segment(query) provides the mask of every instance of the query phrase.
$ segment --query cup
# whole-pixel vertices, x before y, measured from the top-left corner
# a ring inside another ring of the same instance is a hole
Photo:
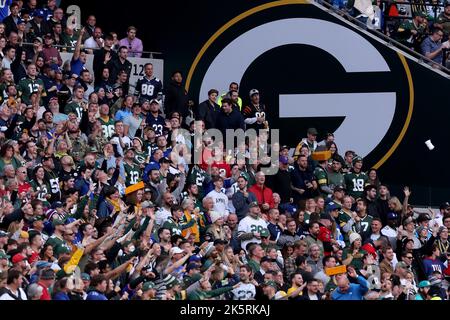
[[[426,142],[425,140],[425,143],[429,150],[433,150],[435,147],[431,142],[431,140],[427,140]]]

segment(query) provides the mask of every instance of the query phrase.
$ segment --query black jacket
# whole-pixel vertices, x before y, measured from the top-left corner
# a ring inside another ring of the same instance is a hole
[[[18,31],[17,26],[15,22],[14,21],[13,17],[10,15],[3,19],[3,24],[5,24],[5,35],[8,37],[11,31],[19,32]]]
[[[42,21],[39,27],[34,20],[32,20],[29,22],[31,26],[30,31],[31,32],[32,32],[35,37],[42,37],[47,34],[52,32],[51,28],[47,21],[43,20]]]
[[[179,112],[184,118],[187,113],[188,109],[188,97],[187,93],[182,84],[179,84],[172,80],[167,87],[165,100],[164,107],[164,111],[167,118],[171,113],[175,112]]]
[[[103,68],[107,66],[108,66],[109,61],[106,65],[104,62],[105,58],[105,56],[108,51],[103,48],[94,51],[93,68],[94,75],[95,79],[95,86],[96,86],[101,83],[102,79],[101,80],[102,72]],[[111,59],[110,61],[117,59],[117,54],[112,50],[110,50]],[[114,81],[116,80],[115,78]]]
[[[123,64],[120,60],[118,56],[115,57],[108,62],[108,66],[110,70],[110,79],[113,84],[117,81],[117,77],[118,75],[121,70],[125,70],[128,76],[128,78],[127,82],[129,82],[130,72],[131,74],[132,65],[130,61],[126,59],[124,63]],[[129,93],[124,93],[127,94]]]
[[[227,129],[233,129],[235,130],[240,128],[241,129],[245,130],[245,126],[244,119],[241,113],[240,112],[233,108],[231,113],[227,114],[223,111],[223,108],[221,111],[218,115],[216,123],[216,128],[222,132],[224,138],[225,138],[225,134]]]
[[[219,105],[215,103],[212,105],[209,100],[207,100],[199,104],[195,111],[196,120],[203,120],[205,123],[205,128],[207,129],[214,128],[216,123],[217,117],[220,112],[220,107]]]

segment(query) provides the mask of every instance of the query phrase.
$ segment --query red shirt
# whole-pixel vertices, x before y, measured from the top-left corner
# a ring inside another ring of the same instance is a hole
[[[25,182],[23,184],[19,184],[18,187],[18,194],[21,194],[23,192],[27,192],[31,189],[31,185],[29,183]]]
[[[261,189],[257,184],[253,184],[248,190],[250,192],[254,193],[257,199],[259,205],[261,205],[264,203],[268,203],[270,208],[274,208],[273,194],[272,190],[264,185]]]
[[[332,235],[331,231],[327,228],[324,226],[320,226],[318,237],[318,239],[322,241],[324,244],[324,249],[326,248],[325,243],[331,243]],[[331,252],[327,251],[324,251],[324,255],[327,256],[331,255]]]
[[[43,288],[43,292],[41,297],[40,300],[51,300],[51,297],[46,286],[39,282],[38,281],[38,285],[42,287]]]

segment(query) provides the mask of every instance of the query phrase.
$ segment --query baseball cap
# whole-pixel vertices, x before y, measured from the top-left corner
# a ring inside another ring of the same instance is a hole
[[[335,186],[333,191],[336,192],[340,191],[344,191],[344,187],[342,185],[339,185]]]
[[[38,41],[41,43],[43,42],[42,38],[40,37],[34,37],[33,40],[33,42]]]
[[[173,255],[177,254],[184,253],[184,251],[178,247],[174,247],[170,249],[170,254]]]
[[[396,264],[396,268],[408,269],[408,267],[406,263],[402,261],[401,261]]]
[[[12,258],[12,260],[11,260],[13,264],[15,264],[27,259],[27,257],[26,256],[19,253],[15,254]]]
[[[431,285],[430,281],[426,280],[424,280],[420,282],[419,281],[418,288],[430,287]]]
[[[419,11],[415,13],[414,16],[418,16],[420,17],[427,18],[427,17],[426,13],[422,11]]]
[[[321,213],[320,215],[320,219],[322,219],[332,221],[332,217],[327,213]],[[328,209],[328,206],[327,207]]]
[[[80,276],[83,281],[90,281],[91,279],[90,275],[86,273],[81,273],[81,274]]]
[[[285,156],[280,156],[279,158],[279,162],[283,164],[288,164],[288,158]]]
[[[330,212],[332,211],[341,209],[341,207],[337,204],[333,202],[331,202],[327,204],[326,208],[326,212]],[[322,213],[321,215],[321,219],[329,219],[327,218],[322,218]],[[329,216],[328,214],[329,218],[332,218]],[[326,213],[325,215],[327,215]]]
[[[390,220],[394,220],[398,219],[398,215],[394,212],[389,212],[387,215],[387,219]]]
[[[21,23],[26,23],[26,21],[20,18],[18,18],[16,25],[23,24]]]
[[[267,256],[265,256],[261,258],[260,263],[267,262],[273,262],[273,260]]]
[[[193,269],[200,269],[200,265],[199,264],[194,262],[191,262],[187,265],[186,270],[188,272]]]
[[[143,203],[142,201],[141,207],[144,208],[153,208],[155,207],[153,203],[150,201],[144,201]]]
[[[270,235],[269,230],[266,228],[265,228],[261,230],[260,235],[262,237],[269,237]]]
[[[249,208],[258,207],[259,207],[258,202],[254,201],[249,204]]]
[[[444,202],[446,203],[442,203],[439,208],[442,210],[442,209],[446,209],[450,207],[450,203],[448,202]]]
[[[287,149],[289,150],[290,148],[286,145],[284,145],[280,147],[280,151]]]
[[[278,289],[276,282],[275,282],[271,280],[264,282],[264,284],[262,285],[267,286],[271,286],[276,289]]]
[[[52,209],[54,209],[63,207],[63,205],[61,201],[57,201],[52,204]]]
[[[54,279],[55,277],[55,271],[49,268],[50,269],[46,269],[42,270],[41,274],[40,275],[40,279],[47,280]]]
[[[36,9],[34,12],[33,16],[35,17],[39,17],[41,18],[45,17],[45,13],[44,10],[40,9]]]
[[[2,230],[0,230],[0,237],[7,237],[10,235],[8,233]]]
[[[144,291],[147,291],[154,288],[155,286],[155,285],[152,281],[148,281],[144,283],[142,287],[143,292]]]
[[[10,257],[10,256],[6,254],[3,250],[0,250],[0,259],[9,259]]]
[[[219,244],[223,245],[227,245],[228,243],[228,241],[220,239],[215,239],[213,243],[214,246]]]
[[[251,89],[249,93],[249,95],[250,97],[255,94],[259,94],[259,91],[256,89]]]
[[[417,219],[418,224],[419,223],[424,221],[428,221],[432,219],[431,218],[428,214],[424,213],[420,213]]]
[[[54,227],[58,225],[64,225],[64,222],[62,220],[58,219],[54,219],[52,222],[52,224]]]
[[[317,135],[318,133],[317,129],[313,127],[307,129],[307,134]]]
[[[50,33],[48,33],[44,35],[43,38],[46,39],[51,39],[52,37]]]
[[[155,99],[151,99],[153,100],[150,100],[150,104],[155,103],[157,103],[159,106],[161,104],[159,100]]]
[[[360,161],[363,161],[363,158],[359,156],[355,156],[352,161],[353,166],[356,162]]]

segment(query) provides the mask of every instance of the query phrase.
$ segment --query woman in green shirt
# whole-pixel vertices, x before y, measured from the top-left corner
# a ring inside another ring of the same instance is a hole
[[[349,237],[350,244],[350,248],[345,248],[343,254],[342,258],[343,264],[347,266],[351,266],[358,270],[363,268],[364,263],[363,262],[363,257],[367,252],[361,249],[362,243],[362,239],[360,235],[356,232],[352,232]]]

